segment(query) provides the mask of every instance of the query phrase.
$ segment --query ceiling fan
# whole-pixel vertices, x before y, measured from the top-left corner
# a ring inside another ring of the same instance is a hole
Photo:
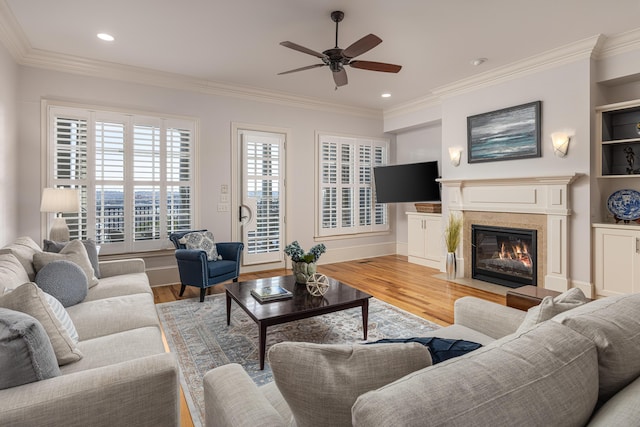
[[[336,40],[335,47],[324,51],[320,53],[313,50],[289,41],[280,42],[280,45],[320,58],[322,63],[303,67],[279,73],[278,75],[287,74],[325,66],[329,66],[332,73],[336,88],[347,84],[348,80],[345,66],[367,70],[394,73],[398,73],[402,67],[399,65],[378,62],[355,60],[352,59],[376,47],[383,40],[373,34],[366,35],[345,49],[338,48],[338,24],[344,19],[344,13],[341,11],[335,11],[330,14],[332,20],[336,23]]]

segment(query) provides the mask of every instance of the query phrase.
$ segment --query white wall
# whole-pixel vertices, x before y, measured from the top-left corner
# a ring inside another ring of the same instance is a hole
[[[518,77],[490,86],[486,86],[460,94],[443,97],[442,102],[440,167],[443,179],[523,177],[572,174],[577,173],[585,175],[572,185],[571,204],[573,209],[570,234],[571,243],[570,266],[570,278],[577,282],[591,283],[591,208],[589,182],[591,154],[591,63],[590,59],[582,59],[575,62]],[[467,117],[538,100],[542,101],[542,157],[538,158],[474,164],[467,163]],[[560,130],[568,131],[572,136],[568,156],[564,158],[555,157],[551,146],[550,133]],[[455,168],[448,160],[448,149],[455,146],[463,148],[461,164]],[[408,140],[418,144],[412,131],[399,131],[397,138],[399,156],[403,149],[402,142]],[[399,240],[403,240],[404,226],[400,217],[396,220]],[[443,217],[447,214],[446,209],[448,197],[445,191],[443,195]],[[394,123],[402,123],[401,117],[394,116]]]
[[[437,160],[441,172],[442,170],[442,129],[439,121],[419,128],[413,128],[398,134],[396,137],[396,150],[395,163],[399,164],[412,163]],[[407,211],[415,212],[415,207],[413,203],[398,203],[390,206],[393,206],[395,213],[395,222],[397,245],[397,253],[403,255],[407,255],[408,233],[407,218],[405,214]]]
[[[17,116],[16,111],[16,90],[18,83],[18,67],[2,44],[0,44],[0,198],[1,202],[0,207],[0,246],[7,244],[18,236],[18,207],[22,202],[22,198],[18,199],[19,192],[17,187],[16,174],[16,163],[18,144],[16,125]]]
[[[19,231],[38,240],[42,234],[39,209],[41,181],[39,167],[41,146],[40,127],[41,98],[60,99],[91,104],[113,106],[139,110],[197,117],[200,122],[200,149],[198,154],[200,187],[198,195],[200,226],[212,230],[218,241],[230,240],[232,227],[235,223],[235,212],[217,212],[221,184],[231,184],[231,122],[239,122],[291,129],[291,139],[287,145],[288,203],[292,214],[287,219],[290,232],[287,241],[298,240],[305,249],[314,244],[314,212],[315,130],[380,138],[384,136],[381,117],[366,117],[321,111],[252,100],[210,95],[76,75],[26,67],[20,67],[19,106],[20,122],[18,132],[20,137],[19,170],[20,193],[25,196],[20,208]],[[348,254],[353,259],[365,256],[372,247],[395,245],[395,233],[377,236],[325,241],[328,250],[320,262],[336,261],[335,254]]]

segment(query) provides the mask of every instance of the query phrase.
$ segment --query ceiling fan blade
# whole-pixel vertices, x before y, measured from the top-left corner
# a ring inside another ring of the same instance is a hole
[[[280,43],[280,45],[287,47],[294,50],[314,56],[323,59],[327,56],[323,54],[302,46],[289,41],[285,41]]]
[[[386,72],[393,73],[397,73],[401,70],[402,66],[393,64],[377,62],[369,61],[351,61],[348,65],[352,67],[362,69],[374,71]]]
[[[382,42],[382,39],[373,34],[370,34],[366,36],[355,42],[345,49],[343,50],[342,55],[347,58],[354,58],[366,52],[375,47]]]
[[[306,70],[315,68],[320,67],[326,66],[326,64],[315,64],[313,65],[307,66],[283,72],[278,73],[278,75],[282,75]]]
[[[335,84],[338,87],[346,85],[348,82],[347,74],[345,69],[341,67],[340,71],[338,71],[332,72]]]

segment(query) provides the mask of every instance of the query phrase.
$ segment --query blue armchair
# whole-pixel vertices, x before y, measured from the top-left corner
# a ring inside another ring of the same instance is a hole
[[[241,255],[244,245],[240,242],[216,242],[217,252],[223,259],[215,261],[208,261],[206,251],[195,249],[186,249],[184,244],[180,243],[180,239],[186,234],[196,231],[207,231],[205,230],[190,230],[172,233],[169,237],[176,248],[175,254],[177,261],[181,283],[181,289],[179,295],[182,296],[187,286],[194,286],[200,288],[200,302],[203,302],[205,294],[207,288],[214,285],[232,279],[235,283],[239,277]]]

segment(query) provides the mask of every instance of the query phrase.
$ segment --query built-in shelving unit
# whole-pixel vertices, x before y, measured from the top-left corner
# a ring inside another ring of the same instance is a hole
[[[606,206],[609,195],[618,189],[628,188],[640,190],[640,100],[624,102],[596,107],[596,174],[601,194],[601,206]],[[640,291],[640,227],[634,222],[613,224],[610,218],[602,218],[603,222],[592,224],[593,232],[594,287],[596,296],[609,296]]]

